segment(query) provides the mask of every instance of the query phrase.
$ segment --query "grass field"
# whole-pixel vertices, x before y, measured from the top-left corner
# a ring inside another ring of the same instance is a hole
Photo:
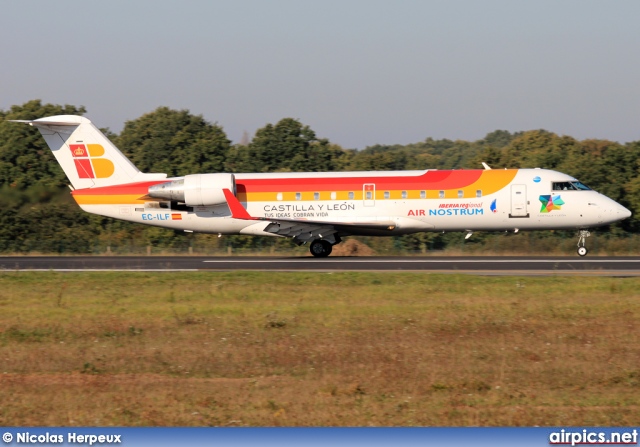
[[[0,273],[0,425],[201,426],[480,426],[581,425],[636,426],[640,424],[640,279],[567,277],[484,277],[404,273],[57,273]]]

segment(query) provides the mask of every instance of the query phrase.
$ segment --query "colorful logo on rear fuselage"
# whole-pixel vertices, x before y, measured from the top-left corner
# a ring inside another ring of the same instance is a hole
[[[561,206],[565,204],[560,195],[555,196],[549,195],[540,195],[539,199],[542,205],[540,212],[543,213],[548,213],[554,210],[560,210]]]
[[[493,213],[497,213],[497,199],[494,199],[491,204],[490,207],[490,211]]]
[[[71,151],[77,172],[80,179],[108,178],[112,176],[115,170],[113,162],[108,159],[103,157],[105,151],[102,145],[96,144],[70,144],[69,147]]]

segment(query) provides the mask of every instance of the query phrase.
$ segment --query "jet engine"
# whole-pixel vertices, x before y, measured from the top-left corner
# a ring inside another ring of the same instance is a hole
[[[180,202],[184,203],[188,206],[201,206],[216,205],[226,203],[226,199],[222,189],[229,189],[235,196],[236,190],[235,178],[233,174],[219,173],[213,174],[197,174],[187,175],[182,179],[149,186],[148,195],[154,198]]]

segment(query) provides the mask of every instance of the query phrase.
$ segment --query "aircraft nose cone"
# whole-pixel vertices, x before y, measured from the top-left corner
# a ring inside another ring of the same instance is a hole
[[[599,216],[597,217],[602,218],[601,224],[608,224],[621,221],[628,218],[632,215],[631,211],[627,209],[627,208],[611,199],[608,199],[603,205],[600,209]]]
[[[623,206],[619,205],[618,214],[620,215],[621,219],[625,219],[630,217],[632,215],[631,211],[626,208]]]

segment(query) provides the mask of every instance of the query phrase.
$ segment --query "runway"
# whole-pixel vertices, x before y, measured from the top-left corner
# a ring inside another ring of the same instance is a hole
[[[227,257],[201,256],[10,256],[0,257],[0,271],[53,271],[64,272],[87,271],[308,271],[340,272],[345,271],[404,271],[475,274],[480,275],[587,275],[610,276],[640,276],[640,257],[448,257],[332,257],[321,259],[310,257]]]

